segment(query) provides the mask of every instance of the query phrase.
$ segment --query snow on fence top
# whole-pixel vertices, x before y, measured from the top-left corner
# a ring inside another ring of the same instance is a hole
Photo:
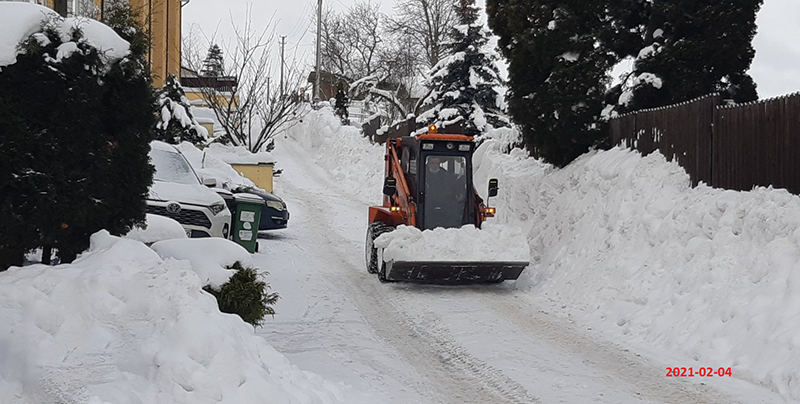
[[[129,53],[129,43],[121,38],[109,27],[97,21],[85,18],[62,18],[54,10],[35,4],[20,2],[0,2],[0,67],[14,64],[18,55],[25,52],[18,47],[20,43],[36,33],[42,31],[43,24],[50,20],[54,20],[61,24],[54,26],[59,30],[63,43],[69,43],[71,39],[70,32],[76,27],[83,31],[85,41],[99,50],[108,63],[121,59]]]

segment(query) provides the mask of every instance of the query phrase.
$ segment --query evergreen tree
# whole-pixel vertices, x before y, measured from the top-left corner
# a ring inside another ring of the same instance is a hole
[[[224,73],[224,60],[221,48],[217,44],[212,44],[209,49],[206,58],[204,59],[200,74],[201,76],[216,77],[222,76]]]
[[[456,10],[460,25],[453,27],[451,35],[453,42],[448,44],[449,54],[443,58],[432,69],[426,82],[429,92],[420,105],[424,112],[418,116],[416,122],[419,129],[434,124],[443,127],[458,123],[462,124],[465,134],[475,136],[485,133],[492,128],[509,126],[509,122],[502,110],[502,103],[495,88],[503,84],[496,64],[497,56],[487,47],[489,32],[477,20],[478,11],[474,4],[474,0],[460,0]]]
[[[619,100],[618,112],[669,105],[711,93],[719,93],[738,102],[744,102],[757,99],[756,85],[747,72],[755,54],[751,43],[756,31],[755,18],[763,0],[726,0],[714,1],[678,0],[666,1],[653,1],[647,29],[643,34],[641,50],[636,54],[631,83]]]
[[[157,139],[172,144],[177,144],[186,141],[196,144],[202,144],[206,141],[205,131],[194,118],[190,112],[191,107],[183,89],[175,75],[170,74],[165,81],[164,87],[158,91],[157,111],[161,118],[156,124],[155,130]]]
[[[345,92],[341,83],[339,83],[337,87],[337,91],[335,95],[335,99],[334,112],[340,119],[343,125],[347,125],[350,123],[349,118],[349,113],[347,109],[350,102],[349,98]]]
[[[140,58],[144,62],[144,57],[150,48],[149,37],[139,21],[141,21],[139,13],[132,7],[129,1],[125,0],[105,0],[104,5],[105,9],[103,23],[110,27],[123,39],[130,43],[131,56]]]
[[[486,0],[490,26],[499,37],[499,47],[509,62],[509,89],[507,96],[511,117],[521,126],[524,143],[532,153],[557,166],[563,167],[594,145],[602,145],[608,135],[605,124],[600,115],[603,107],[608,79],[606,73],[618,59],[604,44],[598,42],[598,35],[608,23],[607,14],[608,5],[601,2],[586,3],[579,0],[562,1],[552,0]]]
[[[149,77],[144,65],[143,54],[131,54],[121,60],[111,61],[85,40],[81,29],[73,29],[66,38],[61,35],[62,20],[54,19],[20,45],[24,50],[15,64],[4,66],[0,74],[0,117],[8,118],[8,130],[0,139],[4,168],[0,183],[4,191],[0,196],[0,223],[4,225],[0,241],[0,268],[20,263],[25,252],[40,247],[56,247],[62,261],[69,262],[89,245],[89,235],[101,229],[107,229],[114,234],[124,234],[134,225],[144,221],[146,191],[152,182],[152,169],[148,157],[154,117],[152,111],[153,100]],[[69,41],[75,52],[64,54],[59,46]]]

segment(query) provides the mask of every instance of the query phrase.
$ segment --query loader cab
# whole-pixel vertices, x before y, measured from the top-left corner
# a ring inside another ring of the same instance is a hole
[[[472,172],[472,156],[475,146],[473,142],[462,136],[446,135],[421,135],[402,138],[401,164],[408,183],[410,193],[417,202],[417,223],[420,229],[433,229],[437,227],[452,228],[460,227],[466,224],[476,224],[475,205]]]

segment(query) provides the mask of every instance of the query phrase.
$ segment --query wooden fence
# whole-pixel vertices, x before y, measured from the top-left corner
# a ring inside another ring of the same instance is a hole
[[[671,106],[640,111],[615,118],[610,121],[611,138],[614,143],[634,148],[646,155],[658,149],[669,161],[676,160],[689,174],[694,185],[701,181],[715,187],[739,190],[749,190],[756,186],[770,186],[788,189],[791,193],[800,194],[800,93],[787,96],[744,104],[724,105],[719,95],[711,95]]]

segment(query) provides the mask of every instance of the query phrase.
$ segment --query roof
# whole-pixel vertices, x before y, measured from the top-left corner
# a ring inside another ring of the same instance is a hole
[[[152,150],[157,150],[171,152],[176,153],[180,153],[174,146],[164,142],[155,140],[157,141],[152,141],[150,144]]]

